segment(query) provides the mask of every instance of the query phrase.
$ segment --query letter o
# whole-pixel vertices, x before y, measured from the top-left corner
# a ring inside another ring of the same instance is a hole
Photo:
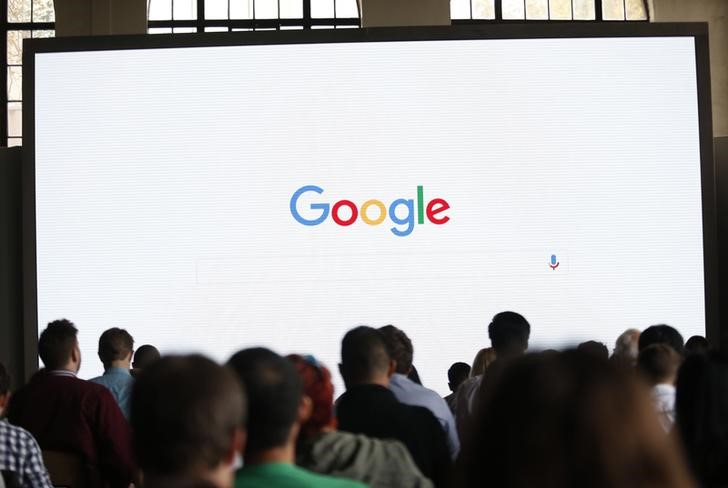
[[[366,224],[374,226],[381,224],[385,220],[387,212],[384,203],[376,199],[372,199],[367,201],[362,205],[360,214],[362,219]],[[376,206],[379,210],[380,214],[377,218],[373,220],[368,217],[367,212],[368,208],[372,206]]]
[[[358,217],[358,213],[356,205],[352,201],[348,200],[343,200],[336,202],[333,206],[331,214],[333,219],[338,225],[343,226],[347,226],[351,225],[355,222]],[[341,219],[339,215],[339,209],[343,206],[349,207],[351,211],[351,217],[346,220]]]

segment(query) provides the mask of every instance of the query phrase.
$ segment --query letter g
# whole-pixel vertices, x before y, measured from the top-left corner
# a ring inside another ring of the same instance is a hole
[[[312,185],[308,185],[302,187],[295,192],[292,197],[290,203],[290,211],[294,218],[300,223],[307,226],[313,226],[321,224],[328,216],[330,207],[328,203],[321,203],[311,204],[311,209],[316,210],[321,210],[321,215],[315,219],[307,219],[301,216],[298,210],[297,205],[298,200],[301,196],[303,194],[311,191],[319,194],[323,193],[323,189],[317,186]]]

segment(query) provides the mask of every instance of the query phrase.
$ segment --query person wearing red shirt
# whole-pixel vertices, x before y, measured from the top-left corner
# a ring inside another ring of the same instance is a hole
[[[34,375],[28,384],[22,388],[12,397],[7,413],[8,421],[29,431],[37,440],[42,450],[67,452],[81,456],[87,471],[88,486],[116,488],[128,488],[136,479],[137,471],[133,460],[130,429],[111,393],[104,387],[76,377],[81,361],[81,355],[77,339],[77,329],[69,320],[62,319],[50,323],[40,336],[38,346],[40,357],[46,367]]]

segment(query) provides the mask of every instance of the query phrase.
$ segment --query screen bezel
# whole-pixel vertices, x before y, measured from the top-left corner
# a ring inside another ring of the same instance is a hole
[[[526,23],[490,24],[449,27],[418,27],[258,32],[78,37],[25,40],[23,58],[23,236],[23,311],[24,365],[26,379],[37,369],[37,338],[38,340],[35,181],[35,55],[43,53],[112,50],[212,47],[220,46],[371,42],[526,39],[636,37],[692,37],[695,41],[695,50],[701,169],[703,224],[703,241],[706,337],[715,347],[720,344],[719,299],[716,182],[713,148],[708,38],[708,27],[706,23],[596,23],[558,22],[538,23]]]

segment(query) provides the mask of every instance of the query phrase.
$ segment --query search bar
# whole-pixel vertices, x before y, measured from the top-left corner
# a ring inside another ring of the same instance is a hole
[[[547,275],[560,276],[568,273],[568,260],[566,252],[557,252],[553,250],[530,250],[505,252],[440,254],[379,254],[375,253],[294,255],[257,254],[242,257],[196,260],[197,283],[201,285],[212,285],[252,283],[386,281],[455,280],[492,276],[539,276]]]

